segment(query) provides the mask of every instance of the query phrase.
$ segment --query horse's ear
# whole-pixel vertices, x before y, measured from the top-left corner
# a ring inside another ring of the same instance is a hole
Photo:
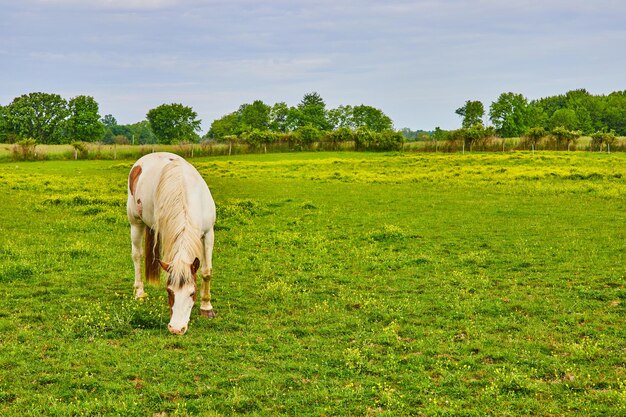
[[[199,268],[200,264],[200,260],[196,257],[191,266],[191,271],[193,275],[195,275]]]
[[[166,263],[160,260],[159,259],[159,263],[162,269],[167,272],[168,271],[170,266]]]

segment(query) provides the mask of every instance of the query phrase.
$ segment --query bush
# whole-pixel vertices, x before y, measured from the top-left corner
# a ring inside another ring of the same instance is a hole
[[[380,132],[375,132],[365,127],[361,127],[355,132],[354,137],[356,150],[381,151],[398,151],[403,149],[404,139],[404,135],[400,132],[391,130],[387,130]]]
[[[113,137],[113,143],[119,145],[126,145],[130,144],[129,138],[124,135],[117,135]]]
[[[331,144],[331,148],[334,150],[338,149],[340,143],[350,142],[354,140],[354,132],[350,129],[346,127],[341,127],[337,129],[326,134],[323,139]]]
[[[591,135],[592,140],[590,145],[592,151],[595,150],[602,151],[605,146],[608,150],[615,144],[617,139],[614,130],[609,132],[597,132]]]
[[[323,135],[322,131],[311,125],[307,125],[299,128],[296,132],[297,136],[296,139],[300,144],[305,145],[310,145],[314,143],[319,141]]]
[[[78,159],[79,157],[82,159],[86,159],[88,155],[88,148],[87,143],[79,141],[76,141],[71,143],[71,145],[74,149],[74,159]]]
[[[35,139],[24,139],[19,141],[11,148],[13,160],[33,160],[37,159],[36,147],[37,145]]]
[[[376,134],[377,139],[376,148],[378,148],[374,150],[385,151],[399,151],[403,149],[404,137],[401,132],[391,130],[387,130]]]

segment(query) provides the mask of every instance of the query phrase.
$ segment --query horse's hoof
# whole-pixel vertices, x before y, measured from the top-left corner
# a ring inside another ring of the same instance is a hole
[[[139,293],[139,292],[135,295],[135,299],[139,301],[144,301],[148,296],[148,294],[144,292]]]
[[[216,317],[216,314],[213,309],[209,310],[202,310],[201,308],[200,313],[201,317],[212,318]]]

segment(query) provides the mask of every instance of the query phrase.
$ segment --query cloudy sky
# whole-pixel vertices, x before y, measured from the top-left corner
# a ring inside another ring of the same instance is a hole
[[[305,0],[299,1],[277,0],[0,0],[0,104],[8,104],[16,96],[37,91],[57,93],[68,99],[81,94],[93,96],[100,105],[100,114],[113,114],[121,125],[143,120],[148,110],[164,103],[182,103],[196,110],[206,132],[213,120],[237,109],[241,104],[260,99],[269,105],[282,101],[295,106],[306,92],[319,92],[329,108],[347,104],[367,104],[381,109],[394,120],[395,128],[432,129],[436,126],[449,129],[460,127],[460,118],[453,112],[467,100],[481,100],[487,109],[500,93],[511,91],[535,99],[583,87],[595,95],[626,89],[626,2],[619,0],[580,1],[576,0],[412,0]]]

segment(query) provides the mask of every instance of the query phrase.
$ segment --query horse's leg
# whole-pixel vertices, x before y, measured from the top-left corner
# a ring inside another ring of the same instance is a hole
[[[132,257],[134,265],[135,283],[134,281],[135,294],[135,298],[138,299],[145,297],[145,296],[142,278],[141,259],[144,255],[143,246],[143,240],[146,226],[142,223],[136,224],[131,223],[131,233],[132,253]]]
[[[210,283],[212,276],[212,254],[214,243],[214,231],[212,227],[203,237],[204,245],[204,250],[202,266],[202,276],[201,299],[200,313],[202,316],[211,318],[215,317],[215,313],[211,304]]]

